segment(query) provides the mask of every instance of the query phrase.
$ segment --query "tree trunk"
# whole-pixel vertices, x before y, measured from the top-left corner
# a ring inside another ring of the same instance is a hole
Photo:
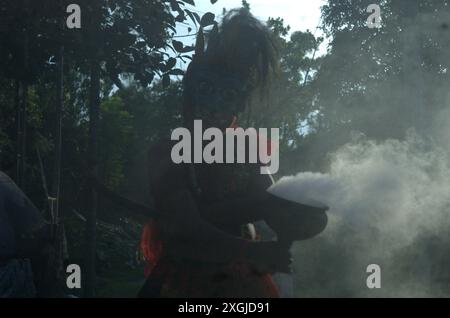
[[[96,224],[98,199],[97,194],[93,180],[98,178],[98,132],[100,112],[100,66],[98,60],[94,58],[91,60],[90,71],[89,113],[89,138],[88,161],[88,167],[90,175],[89,189],[90,193],[89,207],[86,226],[86,258],[84,291],[85,297],[95,297],[95,285],[96,277],[95,270],[96,248]]]
[[[26,115],[27,97],[28,87],[27,83],[28,69],[28,36],[27,29],[25,26],[22,32],[22,51],[23,57],[22,64],[22,69],[18,71],[19,75],[16,81],[17,94],[16,96],[17,122],[16,120],[17,128],[17,143],[16,182],[21,189],[24,190],[25,182],[26,158]]]
[[[59,52],[58,63],[58,68],[56,84],[56,94],[57,98],[56,103],[56,113],[55,136],[55,156],[53,178],[51,196],[56,199],[54,207],[54,214],[57,219],[59,216],[59,209],[61,170],[61,159],[62,137],[62,114],[64,103],[64,82],[63,84],[64,76],[64,47],[61,45]]]
[[[64,276],[65,271],[63,267],[64,263],[64,255],[66,250],[65,245],[65,233],[63,223],[61,222],[60,203],[61,178],[62,146],[62,116],[64,104],[64,47],[61,42],[57,59],[56,95],[55,112],[55,141],[53,176],[51,191],[49,195],[52,198],[50,202],[51,206],[52,236],[54,250],[53,255],[49,262],[48,277],[53,283],[48,285],[47,297],[59,297],[63,296]]]
[[[27,96],[28,86],[24,80],[17,80],[17,95],[16,99],[17,105],[17,165],[16,180],[19,187],[23,190],[25,185],[25,176],[26,154],[26,114]]]

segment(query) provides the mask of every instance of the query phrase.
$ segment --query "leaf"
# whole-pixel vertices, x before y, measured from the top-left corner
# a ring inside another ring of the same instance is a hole
[[[183,0],[183,2],[193,6],[195,6],[195,4],[194,0]]]
[[[172,44],[175,50],[178,52],[182,53],[184,46],[182,42],[176,40],[172,40]]]
[[[167,24],[167,27],[172,30],[172,31],[176,33],[176,26],[171,24]]]
[[[153,73],[149,73],[148,71],[147,76],[147,80],[148,84],[151,84],[153,80],[155,75]]]
[[[215,15],[209,11],[202,16],[200,23],[201,26],[204,27],[215,24]]]
[[[215,4],[218,0],[210,0],[211,4]]]
[[[184,44],[182,42],[174,40],[172,40],[172,45],[175,51],[179,53],[186,53],[194,51],[196,49],[192,46],[184,46]]]
[[[179,57],[183,60],[184,63],[184,58],[188,59],[192,61],[192,56],[186,55],[184,55],[182,56]]]
[[[195,48],[194,46],[186,46],[179,52],[182,53],[187,53],[192,52],[196,49]]]
[[[172,75],[181,76],[182,76],[186,73],[183,70],[179,69],[174,69],[170,71],[169,70],[168,74]]]
[[[161,68],[160,67],[161,71],[166,72],[172,69],[176,64],[176,59],[172,57],[168,59],[165,65],[164,64]]]
[[[170,86],[170,76],[167,74],[165,74],[162,79],[162,84],[164,88],[168,88],[166,87]]]
[[[175,11],[180,12],[181,10],[181,9],[178,3],[176,3],[178,2],[174,0],[170,0],[170,3],[172,11]]]
[[[185,20],[186,18],[184,13],[182,11],[175,19],[175,21],[180,22],[186,21]]]

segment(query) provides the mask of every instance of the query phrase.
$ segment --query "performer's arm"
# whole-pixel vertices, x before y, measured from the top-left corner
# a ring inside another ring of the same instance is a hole
[[[174,165],[167,157],[167,153],[163,145],[160,149],[154,148],[150,157],[150,180],[152,192],[158,214],[157,221],[163,236],[163,240],[167,243],[166,251],[170,257],[181,259],[191,259],[219,263],[228,263],[239,260],[254,264],[258,267],[270,271],[289,271],[290,263],[290,256],[288,250],[281,248],[277,242],[252,242],[229,234],[219,229],[203,217],[193,196],[189,185],[186,166]]]
[[[252,264],[264,271],[273,272],[290,272],[290,252],[276,242],[253,242],[225,233],[203,219],[200,215],[195,202],[191,194],[187,191],[180,191],[173,198],[170,208],[171,214],[161,218],[159,223],[168,243],[168,250],[169,256],[180,259],[186,259],[197,260],[216,263],[230,263],[238,260]]]
[[[216,203],[203,206],[204,212],[202,213],[206,219],[216,224],[228,225],[231,224],[244,224],[253,222],[263,220],[280,236],[288,232],[295,232],[295,236],[297,240],[306,239],[310,238],[323,231],[327,224],[327,216],[324,209],[316,208],[303,205],[285,200],[272,195],[266,191],[256,195],[232,199]]]

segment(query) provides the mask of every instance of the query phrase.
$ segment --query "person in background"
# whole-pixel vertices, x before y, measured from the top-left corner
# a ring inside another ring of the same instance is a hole
[[[45,282],[40,282],[39,277],[44,269],[46,256],[51,248],[49,230],[49,225],[39,211],[17,185],[13,182],[9,176],[0,171],[0,298],[30,298],[42,296],[44,294]]]

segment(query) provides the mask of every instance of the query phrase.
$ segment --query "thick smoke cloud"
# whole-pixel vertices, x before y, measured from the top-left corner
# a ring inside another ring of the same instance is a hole
[[[446,4],[436,4],[436,10],[419,10],[407,1],[387,1],[385,7],[398,15],[385,15],[383,28],[364,43],[357,41],[345,42],[345,29],[342,33],[345,45],[335,47],[331,55],[331,64],[341,72],[330,72],[319,78],[320,103],[331,125],[336,120],[336,128],[316,138],[317,142],[302,155],[311,158],[311,162],[320,162],[325,154],[328,158],[326,168],[318,167],[323,173],[305,172],[283,178],[268,191],[285,198],[314,205],[315,200],[329,206],[329,225],[323,233],[314,239],[297,243],[294,248],[296,296],[311,297],[319,296],[332,297],[450,297],[450,116],[448,68],[450,59],[448,23],[450,12]],[[381,289],[369,289],[366,284],[367,268],[371,263],[381,266]],[[354,90],[364,87],[358,95],[345,89],[348,82],[355,84]],[[339,49],[351,53],[356,59],[344,58]],[[358,136],[349,141],[350,132],[356,132]],[[352,32],[352,39],[359,38]]]
[[[324,174],[307,172],[283,178],[268,191],[285,198],[302,202],[320,201],[329,206],[329,225],[325,232],[313,240],[298,243],[295,248],[295,281],[299,296],[354,296],[375,297],[450,296],[450,191],[449,114],[441,113],[426,141],[411,131],[405,140],[388,140],[381,143],[358,137],[331,155],[329,172]],[[381,265],[382,289],[369,290],[366,285],[366,269],[369,264]]]

